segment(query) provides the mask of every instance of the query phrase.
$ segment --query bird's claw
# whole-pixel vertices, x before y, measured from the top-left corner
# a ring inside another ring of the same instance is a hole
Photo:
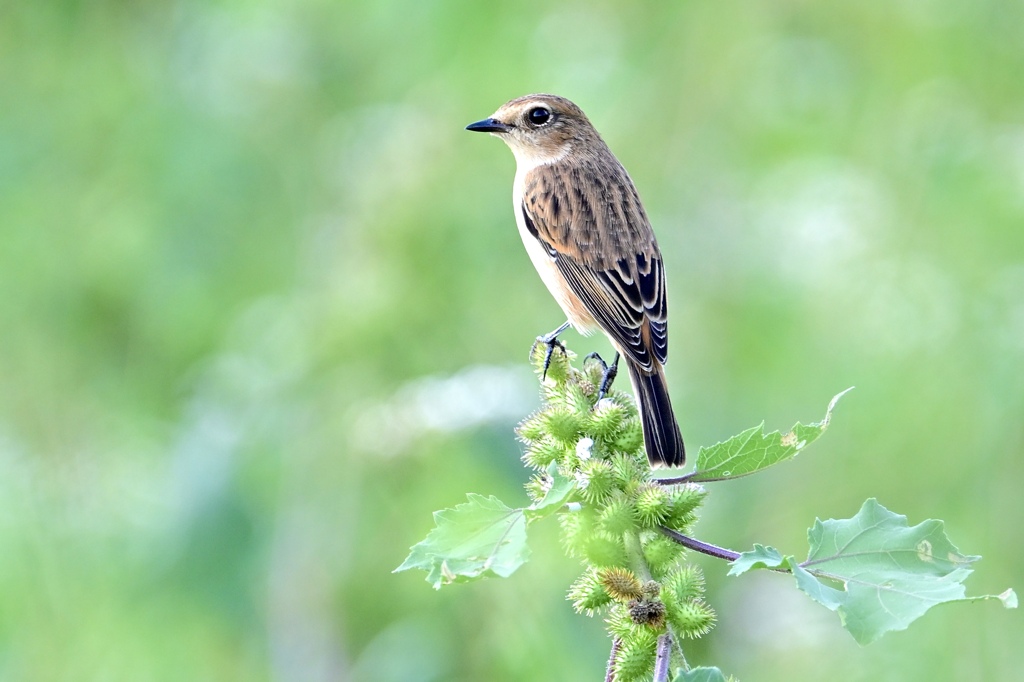
[[[537,347],[542,344],[546,346],[542,369],[542,381],[546,379],[546,375],[551,363],[554,350],[557,346],[565,355],[566,351],[566,346],[553,334],[542,336],[538,336],[531,348],[530,357],[532,358]]]
[[[553,331],[545,335],[538,337],[532,346],[530,354],[531,361],[538,345],[543,344],[546,346],[546,350],[543,364],[542,381],[546,380],[546,375],[551,363],[553,352],[555,347],[560,348],[565,355],[566,353],[566,347],[556,338],[571,325],[568,320]]]
[[[615,357],[611,365],[607,364],[597,352],[593,352],[585,356],[583,362],[593,359],[599,363],[603,371],[601,380],[598,389],[597,402],[604,398],[617,375],[617,370],[620,354],[616,352]]]

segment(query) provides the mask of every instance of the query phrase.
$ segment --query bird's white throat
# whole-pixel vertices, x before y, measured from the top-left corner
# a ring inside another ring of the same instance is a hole
[[[565,158],[572,150],[572,145],[566,144],[553,154],[539,146],[531,145],[527,146],[518,144],[505,140],[513,153],[517,163],[517,172],[524,175],[530,171],[540,166],[553,164]]]

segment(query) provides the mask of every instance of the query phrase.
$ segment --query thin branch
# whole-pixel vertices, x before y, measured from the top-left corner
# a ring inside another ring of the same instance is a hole
[[[622,642],[619,637],[615,637],[613,640],[611,651],[608,662],[605,682],[615,682],[615,677],[614,666],[618,651],[621,647]]]
[[[672,643],[671,635],[665,633],[658,638],[653,680],[655,682],[667,682],[668,679],[670,655]]]
[[[705,554],[714,557],[729,561],[733,561],[741,557],[740,553],[697,540],[664,526],[659,526],[659,530],[665,535],[671,539],[688,548]]]
[[[744,473],[742,474],[724,476],[708,476],[707,472],[695,471],[679,477],[667,478],[653,478],[652,480],[657,483],[665,486],[689,483],[706,483],[733,480],[747,476],[755,472]]]
[[[670,478],[656,478],[651,479],[656,483],[667,486],[691,482],[698,472],[691,472],[691,473],[683,476]]]

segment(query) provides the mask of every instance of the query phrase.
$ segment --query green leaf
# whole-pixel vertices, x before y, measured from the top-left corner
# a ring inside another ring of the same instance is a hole
[[[575,480],[561,475],[557,462],[552,462],[547,469],[547,473],[551,481],[550,487],[543,498],[524,510],[527,517],[530,521],[548,517],[559,510],[572,499],[576,491]]]
[[[816,601],[834,611],[842,607],[845,602],[846,594],[843,590],[834,588],[820,581],[816,577],[796,563],[794,559],[788,557],[787,565],[793,573],[799,589],[803,591]]]
[[[685,478],[694,482],[705,482],[732,479],[748,475],[794,457],[823,433],[829,425],[832,411],[839,399],[849,391],[852,387],[833,397],[821,422],[805,425],[797,423],[789,433],[781,434],[778,430],[766,435],[763,431],[764,424],[750,428],[725,441],[709,447],[701,447],[698,452],[695,472]]]
[[[490,576],[508,577],[528,559],[529,551],[526,542],[526,517],[524,509],[512,509],[493,496],[487,497],[470,493],[468,502],[434,513],[435,527],[423,541],[413,546],[409,555],[396,572],[417,568],[428,571],[427,581],[437,590],[444,584],[467,582]]]
[[[943,523],[937,520],[928,520],[909,528],[905,516],[890,512],[873,499],[868,499],[853,519],[817,521],[808,533],[810,548],[808,560],[798,565],[791,560],[787,561],[795,576],[799,588],[815,600],[838,613],[844,626],[860,644],[870,643],[889,631],[902,630],[932,607],[942,603],[980,599],[1000,599],[1009,609],[1015,606],[1016,598],[1011,589],[1002,595],[966,598],[963,582],[972,572],[969,565],[981,557],[962,555],[945,534]],[[821,579],[835,581],[842,589],[825,584]]]
[[[672,682],[726,682],[726,678],[720,669],[716,667],[700,667],[685,671],[681,669],[677,670]]]
[[[738,576],[752,569],[767,568],[782,568],[790,557],[784,557],[774,548],[755,543],[754,550],[741,553],[740,557],[731,562],[728,576]]]

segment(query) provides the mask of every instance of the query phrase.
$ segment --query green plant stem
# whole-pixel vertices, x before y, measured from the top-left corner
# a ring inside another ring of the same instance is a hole
[[[652,575],[644,557],[639,536],[636,532],[628,532],[624,534],[624,543],[627,555],[630,561],[631,566],[644,582],[652,580]]]
[[[689,669],[681,644],[681,639],[669,624],[667,631],[658,638],[654,682],[666,682],[673,642],[684,669]],[[654,579],[644,556],[638,532],[628,532],[623,535],[626,552],[631,566],[640,578],[645,582]],[[614,678],[613,669],[613,664],[619,641],[615,639],[609,664],[607,682],[613,682]],[[661,677],[658,676],[659,665],[665,667]]]
[[[684,670],[690,670],[690,667],[684,653],[681,642],[681,638],[670,625],[668,629],[669,634],[673,637],[672,642],[681,665]]]

